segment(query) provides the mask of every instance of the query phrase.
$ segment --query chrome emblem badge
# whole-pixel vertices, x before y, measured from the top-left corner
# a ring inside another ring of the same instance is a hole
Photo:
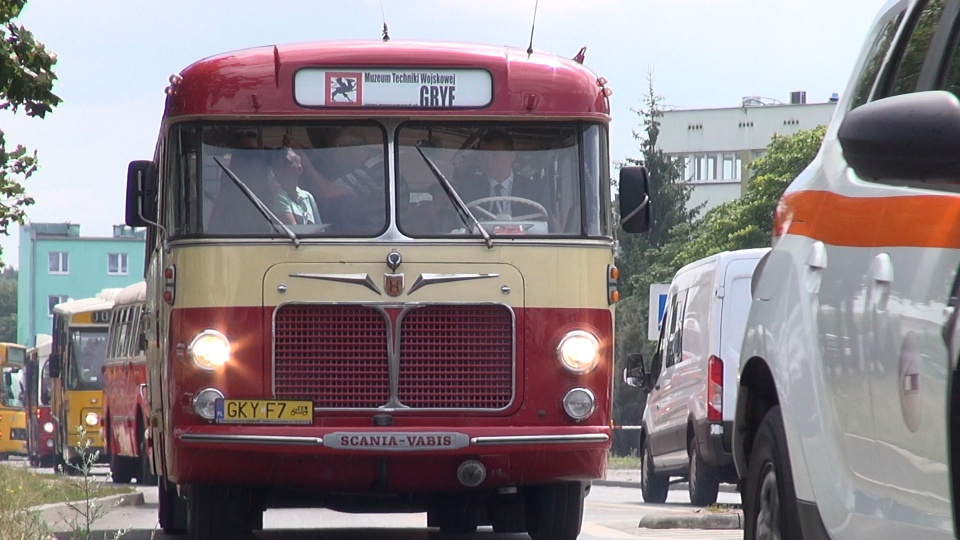
[[[391,270],[395,272],[402,262],[402,258],[398,251],[393,250],[389,253],[386,261],[388,266]]]
[[[396,297],[403,293],[404,289],[404,273],[386,273],[384,276],[384,287],[386,292],[389,296]]]

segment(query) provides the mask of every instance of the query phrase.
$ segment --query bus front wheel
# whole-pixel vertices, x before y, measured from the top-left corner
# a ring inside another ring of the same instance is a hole
[[[526,520],[529,534],[533,540],[575,540],[579,535],[581,527],[586,493],[588,485],[580,482],[562,482],[556,484],[537,486],[528,490],[526,498]]]
[[[249,492],[245,489],[232,486],[201,485],[191,485],[187,499],[188,513],[188,537],[192,540],[234,540],[250,534],[253,519],[247,514],[254,510]]]

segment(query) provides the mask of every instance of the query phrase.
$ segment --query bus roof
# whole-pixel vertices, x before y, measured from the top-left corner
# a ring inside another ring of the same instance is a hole
[[[168,92],[165,117],[200,115],[290,115],[385,116],[410,116],[412,109],[422,116],[438,115],[481,116],[525,115],[531,118],[582,118],[609,119],[609,102],[604,92],[603,81],[577,61],[540,52],[529,55],[521,49],[475,44],[392,40],[385,41],[348,41],[266,46],[221,54],[203,59],[185,68]],[[375,69],[403,71],[426,70],[484,70],[492,77],[492,98],[488,105],[460,109],[411,107],[345,107],[301,106],[295,98],[294,76],[304,68],[326,69],[336,71]]]
[[[117,293],[115,300],[115,304],[116,306],[133,304],[145,302],[146,292],[146,284],[144,280],[124,288]]]
[[[52,336],[48,334],[36,334],[36,345],[28,350],[28,354],[32,354],[35,350],[38,357],[41,358],[49,356],[52,345]]]
[[[71,315],[79,313],[98,311],[112,308],[114,303],[113,299],[107,300],[100,298],[94,297],[68,301],[58,304],[54,308],[54,313],[58,314]]]

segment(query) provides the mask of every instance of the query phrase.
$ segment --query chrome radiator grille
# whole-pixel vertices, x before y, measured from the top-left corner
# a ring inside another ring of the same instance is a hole
[[[429,305],[412,307],[393,317],[373,307],[341,305],[284,305],[276,311],[274,340],[275,394],[278,398],[312,399],[319,408],[370,408],[397,406],[419,409],[503,409],[511,403],[514,391],[514,325],[512,312],[502,305]],[[395,380],[391,381],[391,365],[395,366]],[[390,331],[392,324],[398,324],[398,331]]]

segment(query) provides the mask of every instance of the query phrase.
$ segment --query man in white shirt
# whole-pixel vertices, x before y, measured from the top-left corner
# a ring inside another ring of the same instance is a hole
[[[528,178],[515,176],[513,168],[515,157],[513,141],[509,134],[503,131],[488,131],[480,139],[478,145],[477,170],[461,181],[456,188],[462,199],[468,203],[475,200],[491,197],[519,197],[543,204],[544,199],[542,187]],[[513,205],[510,201],[495,201],[486,206],[488,211],[508,219],[512,215]],[[528,208],[516,210],[520,213],[528,212]]]

